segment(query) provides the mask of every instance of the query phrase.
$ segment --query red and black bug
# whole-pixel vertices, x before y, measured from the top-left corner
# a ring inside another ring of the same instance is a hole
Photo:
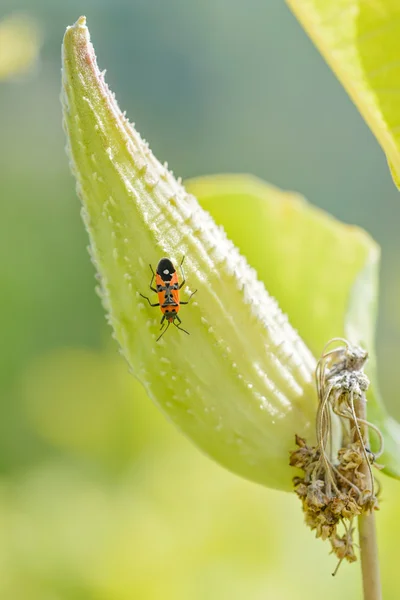
[[[178,315],[181,305],[187,305],[191,298],[197,291],[196,289],[185,302],[180,300],[180,290],[186,282],[182,264],[183,266],[184,256],[180,265],[182,276],[182,282],[179,284],[177,273],[170,259],[166,258],[161,258],[157,266],[156,274],[150,264],[152,275],[150,283],[150,289],[158,295],[159,303],[151,303],[149,297],[139,294],[147,300],[151,307],[155,307],[159,306],[163,316],[161,320],[161,328],[163,331],[156,341],[159,341],[169,327],[171,323],[179,329],[189,335],[189,332],[180,327],[181,321]],[[154,277],[156,281],[156,288],[153,287]],[[165,320],[168,324],[165,328]]]

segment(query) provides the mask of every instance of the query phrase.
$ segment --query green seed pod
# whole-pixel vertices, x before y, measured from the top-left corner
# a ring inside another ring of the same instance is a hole
[[[83,218],[89,234],[93,261],[100,276],[100,294],[116,337],[132,371],[154,401],[198,447],[233,472],[270,487],[290,490],[293,473],[288,463],[295,433],[313,442],[317,399],[314,380],[315,360],[305,340],[294,329],[249,263],[215,220],[151,152],[148,145],[121,112],[98,67],[84,16],[66,31],[63,47],[63,81],[62,98],[69,153],[79,195],[83,204]],[[270,281],[277,297],[286,295],[281,276],[288,272],[291,259],[300,269],[287,280],[287,292],[293,292],[293,275],[300,280],[301,296],[291,304],[303,303],[311,296],[316,320],[302,323],[310,334],[323,322],[322,314],[329,321],[314,337],[317,354],[329,337],[324,334],[335,323],[343,330],[352,286],[373,255],[375,266],[378,254],[374,243],[362,231],[344,227],[297,198],[244,177],[195,180],[188,185],[211,211],[218,211],[231,188],[243,196],[239,219],[231,220],[227,212],[227,226],[239,230],[238,246],[249,257],[259,235],[259,259],[263,281]],[[157,303],[157,296],[147,288],[151,277],[149,262],[154,268],[161,257],[168,257],[177,268],[184,256],[186,284],[181,291],[181,300],[187,301],[191,293],[198,290],[188,306],[183,306],[179,314],[189,337],[173,327],[158,341],[161,311],[150,306],[141,293]],[[327,297],[324,301],[322,282],[318,283],[326,257],[330,261],[339,258],[335,287],[327,283]],[[323,236],[329,234],[338,246],[348,243],[344,266],[336,249],[323,243]],[[305,248],[295,248],[285,224],[289,223],[302,233]],[[271,265],[265,232],[271,229],[272,244],[279,261]],[[301,308],[294,309],[298,328],[301,321]],[[242,236],[240,230],[248,231],[252,222],[254,235]],[[316,249],[316,257],[307,253],[307,245]],[[223,226],[225,213],[220,213],[217,219]],[[349,248],[357,259],[349,261]]]

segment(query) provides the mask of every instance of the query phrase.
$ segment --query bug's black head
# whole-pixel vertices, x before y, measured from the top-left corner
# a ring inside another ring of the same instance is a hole
[[[165,281],[170,281],[172,277],[172,276],[175,272],[175,269],[171,261],[167,258],[162,258],[159,262],[157,268],[157,274]]]

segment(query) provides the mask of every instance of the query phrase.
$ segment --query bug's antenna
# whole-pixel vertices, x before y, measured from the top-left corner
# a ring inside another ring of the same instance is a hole
[[[168,321],[168,324],[161,334],[157,339],[156,341],[157,343],[168,329],[170,325],[170,321]]]
[[[189,335],[190,335],[190,333],[178,325],[174,322],[175,327]]]

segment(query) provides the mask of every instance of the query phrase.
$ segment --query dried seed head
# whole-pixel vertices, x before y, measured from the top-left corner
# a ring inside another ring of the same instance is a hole
[[[319,362],[316,371],[317,390],[319,397],[319,407],[317,417],[317,446],[309,447],[303,438],[296,436],[297,449],[290,453],[290,465],[303,470],[303,476],[298,476],[293,479],[296,494],[301,498],[306,524],[316,532],[316,537],[330,540],[332,551],[340,560],[334,574],[344,558],[351,563],[356,560],[353,544],[353,519],[362,513],[367,513],[378,508],[378,501],[374,491],[374,480],[370,469],[375,457],[368,448],[368,428],[372,427],[381,439],[380,431],[358,415],[358,406],[364,406],[366,400],[365,393],[370,382],[362,370],[367,358],[367,352],[343,340],[344,346],[324,353]],[[332,428],[331,423],[332,413],[336,414],[341,422],[343,433],[342,445],[333,457]],[[338,527],[344,528],[344,534],[339,534]]]
[[[354,528],[348,529],[343,536],[336,535],[332,536],[330,540],[333,553],[339,558],[339,562],[333,574],[335,575],[341,563],[345,558],[348,562],[353,562],[357,560],[354,551],[353,538],[353,534]]]
[[[327,506],[328,500],[327,496],[324,492],[325,485],[323,481],[317,480],[309,484],[307,488],[306,501],[309,508],[313,510],[322,508]]]
[[[312,448],[307,446],[305,440],[299,436],[296,435],[296,443],[299,447],[299,449],[291,453],[290,460],[290,466],[296,466],[301,469],[305,470],[315,463],[319,459],[319,454],[316,448]]]

